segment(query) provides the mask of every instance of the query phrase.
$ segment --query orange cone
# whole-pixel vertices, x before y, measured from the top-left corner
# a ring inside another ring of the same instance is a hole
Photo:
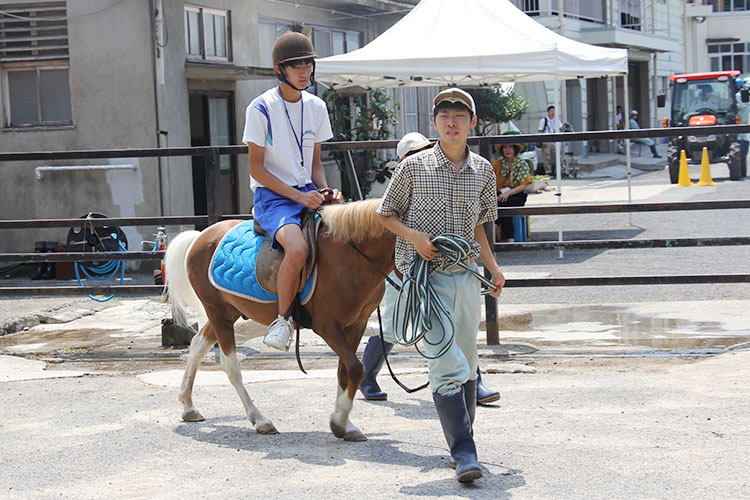
[[[680,154],[680,160],[678,182],[678,187],[690,187],[693,185],[690,178],[689,173],[687,162],[686,153],[683,149]]]
[[[700,179],[696,186],[712,186],[716,185],[713,181],[711,175],[707,147],[703,147],[702,151],[701,170]]]

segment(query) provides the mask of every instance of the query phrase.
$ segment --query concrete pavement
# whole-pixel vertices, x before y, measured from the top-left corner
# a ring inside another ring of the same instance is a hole
[[[488,474],[473,487],[460,487],[451,477],[444,440],[428,393],[403,394],[384,373],[380,379],[391,400],[378,404],[357,399],[352,419],[371,439],[365,443],[342,443],[327,430],[335,396],[335,358],[316,336],[303,332],[303,360],[311,376],[298,373],[292,353],[273,353],[259,341],[263,330],[249,321],[237,324],[239,351],[247,388],[258,406],[282,432],[277,436],[259,436],[245,418],[239,400],[210,352],[196,381],[195,402],[208,420],[195,424],[180,423],[176,389],[184,364],[185,350],[160,348],[160,320],[170,312],[157,298],[116,299],[103,305],[84,298],[0,299],[0,328],[16,334],[0,336],[0,390],[5,415],[0,424],[0,498],[301,498],[550,498],[721,499],[750,497],[750,479],[745,462],[750,455],[749,352],[747,345],[750,304],[747,284],[505,289],[499,307],[503,346],[479,348],[485,383],[503,393],[496,407],[478,409],[476,432],[480,459]],[[710,248],[591,251],[566,251],[563,260],[553,251],[502,251],[498,257],[508,276],[564,276],[731,272],[748,272],[746,247],[714,247]],[[749,235],[748,210],[564,216],[565,238],[705,236]],[[750,180],[729,183],[718,165],[714,169],[715,187],[677,188],[669,185],[666,171],[648,172],[633,178],[633,200],[747,199],[750,195]],[[614,202],[627,200],[624,181],[615,177],[564,180],[564,202]],[[395,349],[394,364],[408,385],[424,381],[424,361],[406,349]],[[534,216],[531,221],[532,239],[557,239],[558,216]],[[557,203],[552,191],[530,196],[529,204]],[[694,179],[701,167],[689,166]]]
[[[746,382],[750,374],[750,351],[739,351],[691,363],[683,360],[561,359],[534,363],[537,373],[485,374],[485,383],[502,391],[500,403],[477,411],[475,434],[485,477],[468,487],[457,484],[449,467],[446,446],[428,393],[404,394],[385,378],[383,385],[391,394],[388,402],[369,403],[357,398],[351,420],[370,438],[366,443],[346,443],[333,437],[327,427],[335,396],[333,376],[281,382],[246,382],[246,386],[261,411],[273,421],[282,434],[271,436],[258,435],[244,416],[239,399],[229,384],[196,387],[195,403],[207,418],[203,423],[182,423],[175,388],[150,383],[148,378],[111,374],[0,383],[3,406],[0,497],[10,499],[182,499],[186,498],[311,499],[347,498],[552,499],[568,498],[647,499],[745,499],[750,493],[750,476],[745,462],[750,454],[750,390]],[[425,378],[421,375],[404,375],[404,382],[415,385]],[[201,370],[198,381],[213,374]]]

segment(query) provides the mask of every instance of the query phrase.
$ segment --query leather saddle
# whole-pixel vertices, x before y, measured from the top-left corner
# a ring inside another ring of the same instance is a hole
[[[267,292],[277,294],[277,278],[279,268],[284,256],[284,251],[282,247],[272,248],[273,241],[255,220],[254,225],[254,231],[257,235],[265,237],[258,255],[256,263],[256,279],[259,285]],[[317,264],[318,251],[317,240],[318,225],[321,219],[315,216],[317,211],[305,208],[301,216],[302,232],[309,249],[307,259],[301,273],[300,283],[298,292],[302,291],[308,279],[312,274]]]

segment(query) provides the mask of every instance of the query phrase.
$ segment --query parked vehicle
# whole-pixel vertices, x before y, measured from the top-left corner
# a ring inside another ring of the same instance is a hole
[[[749,89],[743,89],[743,83],[739,71],[721,71],[717,72],[682,74],[670,76],[671,102],[671,118],[665,120],[664,127],[679,127],[739,124],[738,105],[735,94],[741,89],[741,101],[747,103],[750,99]],[[678,183],[680,151],[685,149],[687,157],[696,162],[701,161],[703,147],[707,147],[710,161],[724,161],[728,164],[731,180],[739,180],[747,175],[746,158],[742,157],[737,134],[712,134],[705,136],[679,136],[670,139],[667,155],[669,174],[671,183]],[[660,107],[665,107],[665,95],[659,95],[656,103]]]

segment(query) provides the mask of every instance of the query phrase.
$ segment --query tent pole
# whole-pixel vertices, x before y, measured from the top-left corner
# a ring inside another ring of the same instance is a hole
[[[613,122],[615,126],[615,129],[617,129],[617,111],[616,111],[618,103],[617,98],[617,87],[616,76],[613,76],[610,81],[612,89],[613,101],[613,106],[612,110],[614,118]],[[613,147],[613,152],[617,155],[619,139],[615,139]],[[623,112],[623,120],[625,119],[624,110]]]
[[[626,162],[627,168],[628,190],[628,204],[632,204],[632,188],[631,183],[632,179],[631,164],[631,156],[630,139],[626,139]],[[623,113],[628,112],[627,118],[624,117],[625,130],[629,130],[630,111],[629,106],[629,99],[628,76],[627,74],[623,76],[624,88],[624,104],[625,108]],[[629,213],[629,224],[633,226],[632,217],[632,213]]]
[[[558,205],[562,204],[561,166],[561,149],[562,143],[558,142],[555,148],[556,174]],[[557,125],[559,118],[556,112],[560,109],[559,104],[559,90],[559,76],[556,68],[554,79],[554,86],[553,97],[556,115],[553,121],[552,128],[554,133],[559,133]],[[563,242],[562,215],[558,215],[558,241]],[[558,258],[563,260],[563,250],[561,247],[558,252]]]
[[[400,132],[399,137],[403,137],[406,132],[406,126],[405,103],[405,93],[404,86],[400,86],[399,89],[399,122]]]

